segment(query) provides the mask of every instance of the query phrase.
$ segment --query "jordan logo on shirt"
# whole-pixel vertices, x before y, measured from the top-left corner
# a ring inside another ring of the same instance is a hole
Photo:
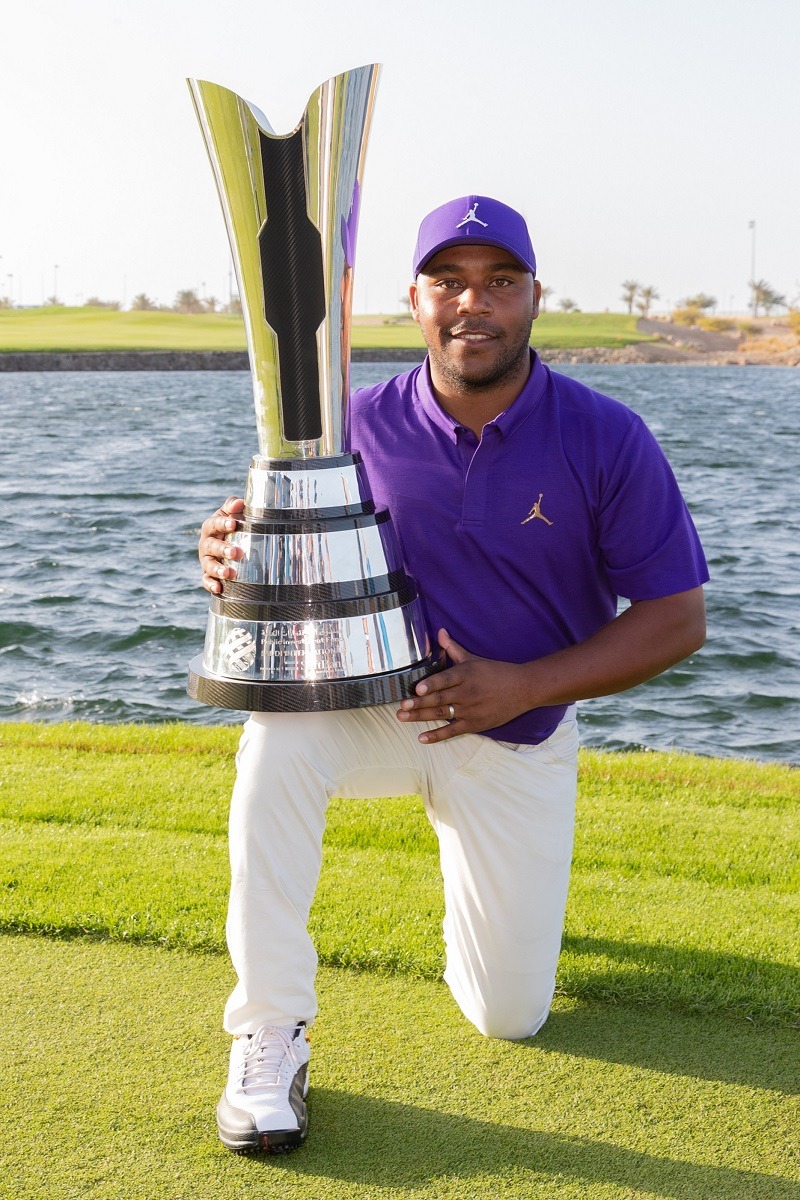
[[[532,520],[537,518],[543,521],[549,526],[553,526],[553,521],[550,520],[542,513],[540,508],[543,497],[543,493],[539,493],[538,499],[534,504],[529,513],[520,524],[524,524]]]
[[[476,211],[479,202],[476,201],[468,211],[464,218],[457,224],[456,228],[460,228],[469,223],[476,223],[485,228],[489,224],[481,220],[476,216]]]

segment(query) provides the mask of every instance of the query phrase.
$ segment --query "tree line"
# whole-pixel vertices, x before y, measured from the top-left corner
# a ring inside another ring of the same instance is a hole
[[[241,314],[242,310],[241,302],[238,297],[233,297],[225,304],[212,295],[201,297],[195,289],[182,289],[177,294],[175,300],[171,306],[161,306],[152,301],[145,293],[141,293],[134,297],[131,306],[132,311],[171,311],[186,314],[213,313],[220,312]]]
[[[139,293],[132,299],[131,311],[149,311],[174,312],[184,314],[225,313],[242,314],[241,300],[234,296],[226,303],[213,296],[201,296],[195,288],[179,290],[172,305],[159,304],[145,293]],[[748,283],[751,298],[750,307],[753,316],[772,314],[775,309],[787,308],[791,317],[798,311],[768,281],[762,279]],[[629,315],[635,308],[643,318],[647,318],[655,301],[661,296],[653,285],[641,285],[638,281],[629,279],[622,282],[621,296]],[[717,304],[717,298],[702,292],[681,299],[671,315],[678,324],[690,325],[706,317]],[[83,306],[118,311],[122,308],[121,302],[92,296],[85,301]],[[582,312],[577,303],[571,297],[563,297],[558,302],[558,309],[564,313]],[[556,290],[552,287],[543,285],[541,293],[541,310],[546,313],[548,303]],[[0,295],[0,309],[14,308],[12,298]],[[47,306],[63,307],[63,302],[51,295],[45,302]],[[402,296],[399,303],[407,308],[411,305],[408,296]]]
[[[172,305],[161,304],[151,298],[145,293],[140,293],[134,297],[130,306],[132,311],[148,311],[175,312],[185,314],[210,313],[231,313],[242,314],[241,302],[237,296],[225,303],[212,296],[201,297],[196,289],[183,289],[178,292]],[[120,311],[123,305],[117,300],[106,300],[96,296],[89,296],[81,306],[97,308],[113,311]],[[45,307],[64,307],[64,303],[54,295],[46,298]],[[12,299],[7,296],[0,296],[0,309],[9,309],[15,307]]]
[[[765,279],[755,281],[751,280],[748,285],[751,297],[750,306],[753,316],[759,316],[759,311],[768,316],[777,308],[791,308],[785,296],[778,292]],[[632,313],[634,304],[643,317],[648,317],[652,302],[660,296],[654,287],[642,287],[637,281],[627,280],[622,283],[622,292],[621,297],[626,304],[628,313]],[[691,296],[687,296],[679,301],[673,315],[678,314],[682,317],[699,317],[716,307],[718,299],[714,296],[701,292]]]
[[[767,280],[762,279],[748,283],[751,297],[750,306],[753,316],[758,316],[760,312],[769,317],[775,309],[787,308],[792,316],[796,310],[790,306],[785,296],[772,287]],[[622,282],[621,298],[626,306],[627,313],[632,315],[634,308],[643,318],[647,318],[655,301],[660,298],[660,294],[654,285],[643,285],[635,280],[629,279]],[[680,300],[673,313],[673,319],[682,324],[693,324],[717,306],[717,297],[701,292]],[[569,298],[562,298],[557,305],[565,313],[581,311],[576,302]],[[553,287],[543,286],[542,290],[541,309],[547,312],[547,302],[554,293]]]

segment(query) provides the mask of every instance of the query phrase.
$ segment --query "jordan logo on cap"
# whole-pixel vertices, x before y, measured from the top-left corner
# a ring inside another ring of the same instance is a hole
[[[484,227],[488,227],[488,223],[481,220],[476,216],[476,211],[479,202],[477,200],[468,211],[464,218],[457,224],[456,228],[460,228],[469,223],[475,223]]]

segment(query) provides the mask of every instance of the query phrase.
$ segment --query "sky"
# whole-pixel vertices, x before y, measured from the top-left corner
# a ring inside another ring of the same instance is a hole
[[[356,265],[355,312],[397,312],[410,280],[410,259],[420,217],[445,200],[474,192],[492,195],[523,211],[531,228],[542,282],[553,289],[551,307],[569,297],[585,311],[622,310],[621,283],[629,278],[658,289],[662,311],[700,290],[718,298],[718,312],[746,310],[753,249],[756,276],[800,304],[800,5],[782,0],[674,0],[660,4],[627,0],[284,0],[28,0],[4,10],[0,46],[0,293],[29,306],[51,296],[75,305],[93,296],[128,304],[138,292],[168,304],[183,287],[226,299],[231,269],[224,222],[184,77],[204,78],[229,87],[264,111],[277,133],[293,129],[317,85],[342,70],[373,61],[384,64],[366,166]]]

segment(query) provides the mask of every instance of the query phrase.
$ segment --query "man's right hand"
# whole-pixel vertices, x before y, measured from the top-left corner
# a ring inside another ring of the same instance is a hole
[[[202,583],[204,588],[212,594],[220,594],[222,590],[222,580],[234,579],[236,575],[235,560],[242,558],[244,553],[242,549],[225,541],[225,535],[236,528],[236,519],[244,510],[244,503],[242,499],[233,497],[228,499],[214,514],[203,523],[198,544],[198,554],[203,572]]]

